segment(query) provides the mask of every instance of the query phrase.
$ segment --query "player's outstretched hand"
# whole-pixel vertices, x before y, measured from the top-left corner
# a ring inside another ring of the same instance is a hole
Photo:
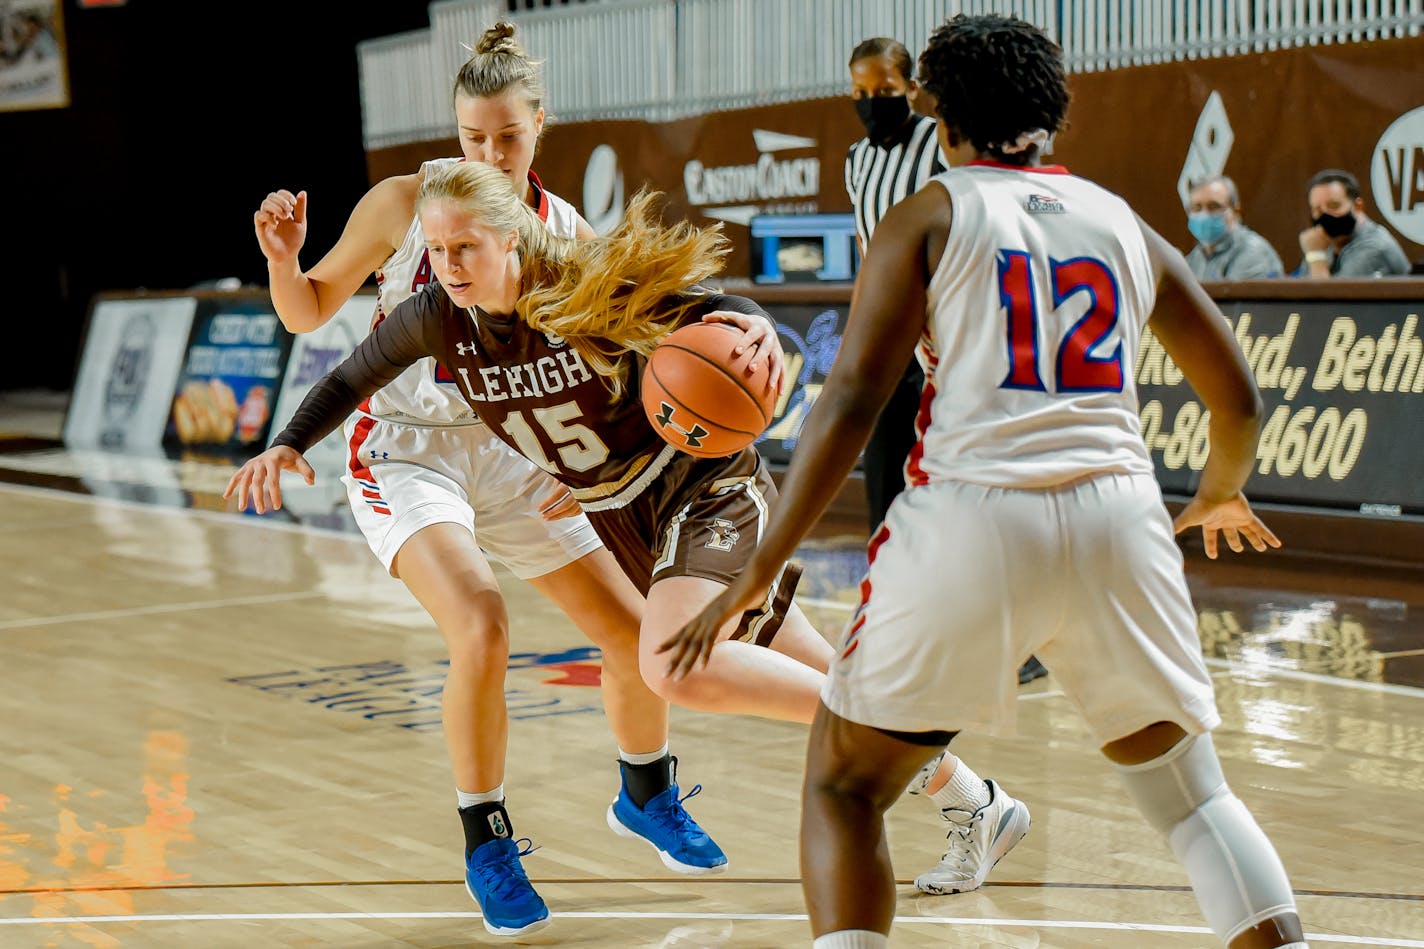
[[[735,353],[746,356],[748,374],[756,371],[764,359],[768,367],[767,388],[779,395],[783,383],[785,371],[785,358],[775,326],[770,320],[763,316],[730,311],[717,311],[703,315],[702,322],[718,322],[734,325],[743,330],[743,336],[735,348]]]
[[[231,498],[236,493],[238,511],[245,510],[250,497],[255,512],[260,514],[281,508],[280,471],[285,470],[294,471],[301,475],[308,485],[314,484],[315,474],[313,469],[301,454],[288,446],[276,446],[267,450],[246,462],[231,478],[223,495],[224,499]]]
[[[1174,531],[1179,534],[1194,526],[1201,526],[1204,551],[1209,558],[1216,559],[1218,551],[1217,531],[1222,533],[1230,550],[1240,553],[1244,551],[1243,538],[1258,552],[1281,547],[1281,542],[1277,537],[1252,510],[1245,496],[1239,492],[1225,501],[1215,502],[1196,497],[1183,508],[1174,521]]]
[[[268,194],[254,215],[254,226],[259,245],[266,258],[273,263],[283,263],[295,257],[303,245],[307,229],[306,214],[307,196],[305,190],[294,195],[288,190],[279,190]]]
[[[668,676],[675,680],[681,679],[694,670],[697,665],[707,663],[723,629],[729,621],[765,598],[765,587],[759,593],[753,588],[754,582],[746,582],[750,575],[744,573],[733,585],[714,598],[702,611],[680,630],[658,646],[657,653],[670,653],[666,668]]]

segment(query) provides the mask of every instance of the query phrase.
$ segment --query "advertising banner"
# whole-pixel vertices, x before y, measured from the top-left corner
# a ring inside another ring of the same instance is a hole
[[[268,439],[273,403],[280,387],[293,337],[282,327],[265,294],[259,297],[208,298],[200,300],[182,372],[172,396],[171,410],[164,440],[166,445],[178,448],[201,447],[252,454],[262,449]]]
[[[65,446],[121,452],[156,449],[161,445],[171,405],[172,395],[184,358],[197,303],[191,296],[123,299],[97,299],[93,306],[63,431]]]
[[[809,413],[819,395],[839,349],[850,304],[814,305],[763,303],[775,322],[786,360],[786,383],[775,409],[772,423],[755,445],[767,463],[783,465],[789,462]]]
[[[1265,420],[1258,445],[1257,464],[1245,490],[1253,500],[1342,508],[1369,514],[1424,514],[1424,327],[1420,327],[1420,302],[1321,300],[1307,301],[1220,301],[1256,379],[1265,403]],[[1164,492],[1188,495],[1195,490],[1209,445],[1209,416],[1156,339],[1146,335],[1135,367],[1143,434]]]

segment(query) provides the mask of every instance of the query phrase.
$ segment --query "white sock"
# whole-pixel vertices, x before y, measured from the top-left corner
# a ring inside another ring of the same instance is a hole
[[[823,935],[813,940],[812,949],[888,949],[889,943],[887,935],[872,931],[860,930],[842,930]]]
[[[944,787],[929,796],[941,810],[954,809],[972,813],[988,804],[991,799],[987,784],[961,759]]]
[[[650,753],[632,754],[619,749],[619,758],[626,763],[637,765],[650,764],[660,760],[669,754],[669,745],[665,743],[661,749]]]
[[[484,792],[467,792],[457,788],[458,807],[463,808],[479,804],[494,803],[503,803],[505,796],[502,784],[492,790]]]

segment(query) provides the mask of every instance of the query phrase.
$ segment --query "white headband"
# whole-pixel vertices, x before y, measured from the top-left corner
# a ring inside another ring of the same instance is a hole
[[[1049,140],[1049,133],[1041,128],[1022,132],[1013,143],[1004,143],[998,146],[998,150],[1006,155],[1014,154],[1022,152],[1033,146],[1041,147]]]

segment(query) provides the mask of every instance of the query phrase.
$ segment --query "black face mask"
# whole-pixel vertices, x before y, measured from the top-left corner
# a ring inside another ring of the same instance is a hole
[[[894,136],[905,124],[910,114],[910,108],[907,97],[903,96],[866,97],[853,100],[857,114],[871,141],[884,141]]]
[[[1320,227],[1329,237],[1334,238],[1344,237],[1352,234],[1356,227],[1356,219],[1353,213],[1348,213],[1344,215],[1335,215],[1322,213],[1313,220],[1314,224]]]

